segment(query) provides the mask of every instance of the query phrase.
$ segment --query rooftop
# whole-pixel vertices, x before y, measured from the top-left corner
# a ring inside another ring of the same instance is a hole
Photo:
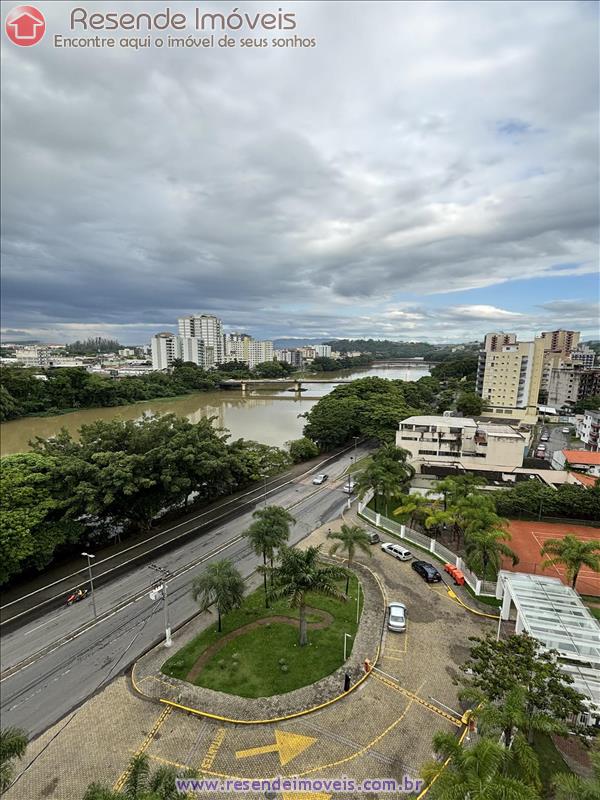
[[[595,452],[583,450],[561,450],[569,464],[574,464],[600,465],[600,452]]]
[[[518,433],[514,428],[507,424],[484,422],[478,423],[473,418],[459,417],[453,417],[437,415],[412,416],[401,421],[402,425],[407,424],[411,425],[434,426],[461,428],[478,429],[483,431],[490,436],[518,438],[525,438],[522,434]]]
[[[600,665],[600,624],[584,604],[576,591],[562,583],[560,579],[546,576],[510,572],[503,570],[499,574],[499,584],[503,597],[508,591],[516,609],[524,631],[538,640],[543,647],[549,650],[556,650],[562,659]]]

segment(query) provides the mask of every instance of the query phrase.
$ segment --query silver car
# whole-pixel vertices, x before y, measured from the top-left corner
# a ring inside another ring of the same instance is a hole
[[[381,547],[382,550],[397,559],[403,561],[408,561],[413,557],[411,552],[398,544],[388,542],[382,544]]]
[[[313,477],[312,483],[315,485],[320,485],[324,483],[328,478],[328,474],[322,473],[324,474],[318,474],[314,479]]]
[[[389,631],[402,632],[406,631],[406,607],[404,604],[397,602],[393,602],[388,605],[389,616],[388,617],[388,627]]]

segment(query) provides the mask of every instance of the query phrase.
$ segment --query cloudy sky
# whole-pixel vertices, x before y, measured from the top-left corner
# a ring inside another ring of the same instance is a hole
[[[4,39],[2,48],[3,146],[3,335],[63,342],[90,335],[110,335],[125,343],[145,342],[158,330],[173,329],[176,316],[196,311],[219,314],[231,330],[244,329],[257,336],[364,337],[442,341],[473,340],[488,330],[514,330],[523,336],[562,325],[598,338],[598,5],[592,2],[269,2],[241,4],[242,12],[295,11],[298,27],[290,35],[316,39],[315,48],[215,49],[56,49],[53,34],[68,35],[69,12],[75,5],[97,11],[185,10],[233,11],[234,5],[204,0],[200,3],[36,3],[48,20],[46,36],[36,47],[20,48]],[[14,4],[2,4],[2,21]]]

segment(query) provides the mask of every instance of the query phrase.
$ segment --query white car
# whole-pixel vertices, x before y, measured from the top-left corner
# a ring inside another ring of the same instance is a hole
[[[349,481],[345,482],[342,488],[342,491],[346,493],[351,494],[354,490],[355,486],[355,482],[352,480],[347,480]]]
[[[320,485],[324,483],[328,478],[328,474],[322,473],[324,474],[319,474],[313,478],[312,484],[316,485]]]
[[[565,434],[569,434],[570,432],[570,428],[566,427],[564,428],[562,428],[562,433]]]
[[[397,602],[393,602],[388,605],[389,616],[388,617],[388,627],[389,631],[402,632],[406,631],[406,607],[404,604]]]
[[[546,449],[546,445],[544,444],[538,444],[537,450],[545,451]]]
[[[410,551],[397,544],[388,542],[381,544],[381,549],[385,552],[391,555],[395,558],[402,561],[408,561],[413,557]]]

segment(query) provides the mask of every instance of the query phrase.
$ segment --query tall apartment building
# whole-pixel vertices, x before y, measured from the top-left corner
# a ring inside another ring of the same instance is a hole
[[[182,357],[181,337],[169,332],[161,332],[152,337],[151,344],[152,366],[153,370],[163,370],[169,368],[172,364],[174,360]]]
[[[542,375],[541,388],[543,392],[547,393],[549,389],[551,375],[553,370],[561,367],[566,362],[571,361],[572,353],[579,344],[580,332],[561,329],[558,330],[542,332],[541,337],[544,341],[544,367]]]
[[[600,368],[584,369],[578,366],[566,364],[551,371],[548,392],[548,405],[561,408],[600,394]]]
[[[330,345],[322,344],[318,344],[313,347],[317,357],[325,357],[329,358],[332,357],[332,349]]]
[[[192,337],[202,339],[204,343],[204,357],[206,369],[218,363],[222,363],[225,359],[222,321],[213,315],[194,314],[178,318],[178,331],[180,336],[185,338]]]
[[[583,368],[588,369],[594,367],[596,353],[588,346],[580,343],[577,348],[570,353],[570,362],[575,366],[580,366]]]
[[[275,360],[288,363],[297,368],[302,368],[304,364],[304,360],[301,351],[297,349],[291,348],[289,349],[286,348],[282,349],[278,349],[274,351],[274,356]]]
[[[544,341],[544,350],[549,352],[562,354],[566,356],[571,353],[572,350],[576,349],[580,339],[580,332],[568,330],[558,329],[558,330],[547,332],[542,332],[541,337]]]
[[[181,357],[184,362],[192,362],[202,368],[206,368],[206,360],[204,339],[198,337],[178,337],[180,343]]]
[[[250,369],[254,368],[257,364],[273,360],[273,343],[270,341],[257,341],[247,334],[237,333],[231,333],[224,336],[224,349],[226,361],[240,361],[248,364]]]
[[[48,347],[35,345],[19,348],[14,351],[18,363],[24,366],[33,367],[45,367],[50,366],[50,362],[52,357],[52,349]]]
[[[515,334],[505,334],[491,333],[485,337],[484,346],[479,355],[476,390],[494,414],[509,415],[516,419],[532,418],[537,415],[537,404],[542,378],[544,358],[544,340],[540,337],[528,342],[518,342]]]

